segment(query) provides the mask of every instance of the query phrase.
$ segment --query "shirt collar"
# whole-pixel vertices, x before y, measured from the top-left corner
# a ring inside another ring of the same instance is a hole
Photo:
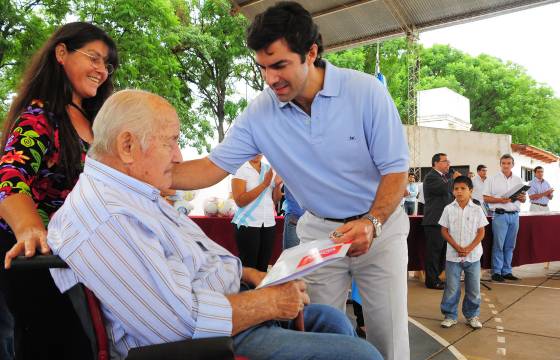
[[[472,199],[469,199],[469,203],[468,201],[466,208],[465,206],[465,209],[469,207],[475,206],[479,206],[475,204],[472,201]],[[453,206],[456,206],[457,208],[461,208],[456,199],[452,202]]]
[[[323,88],[315,96],[334,97],[338,96],[340,92],[341,74],[340,69],[325,60],[323,60],[325,63],[325,75],[323,84]],[[273,98],[279,107],[282,108],[289,104],[293,104],[290,102],[283,102],[279,100],[272,90],[273,89],[268,88],[268,92]]]
[[[135,192],[153,201],[157,201],[160,196],[160,191],[156,188],[146,183],[125,174],[109,166],[95,160],[88,156],[86,156],[84,167],[84,174],[92,177],[102,182],[111,186],[119,186],[125,188],[126,190]]]

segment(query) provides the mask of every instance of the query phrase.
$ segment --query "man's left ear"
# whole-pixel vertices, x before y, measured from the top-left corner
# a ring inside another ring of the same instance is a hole
[[[317,44],[313,44],[310,49],[307,55],[307,60],[309,64],[313,64],[315,61],[318,55],[318,48]]]

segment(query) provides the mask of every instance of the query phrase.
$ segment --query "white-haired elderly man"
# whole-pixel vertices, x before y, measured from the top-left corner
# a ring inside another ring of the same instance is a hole
[[[312,358],[325,359],[377,359],[381,357],[372,345],[356,337],[351,324],[342,312],[324,305],[307,305],[304,312],[306,328],[304,333],[291,330],[293,319],[309,301],[304,282],[295,281],[258,290],[240,292],[241,279],[256,286],[265,274],[254,269],[242,268],[240,260],[208,238],[191,220],[174,209],[160,195],[160,191],[170,188],[172,179],[171,169],[174,162],[181,161],[177,142],[179,135],[179,120],[173,107],[160,96],[137,90],[124,90],[112,95],[103,106],[93,124],[94,140],[85,163],[84,171],[74,189],[50,223],[48,230],[48,243],[54,253],[66,261],[70,269],[52,270],[52,276],[62,292],[80,281],[99,297],[117,353],[124,357],[130,348],[191,338],[233,336],[235,353],[254,360],[267,358],[282,359]]]

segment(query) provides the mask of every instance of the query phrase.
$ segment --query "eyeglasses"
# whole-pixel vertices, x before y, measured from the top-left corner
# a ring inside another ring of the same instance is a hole
[[[444,163],[450,163],[450,161],[448,160],[441,160],[437,162]]]
[[[94,68],[99,69],[105,69],[105,70],[109,76],[110,75],[114,72],[114,66],[110,63],[106,63],[101,57],[96,55],[92,55],[77,49],[73,50],[75,51],[85,55],[90,58],[91,63]]]

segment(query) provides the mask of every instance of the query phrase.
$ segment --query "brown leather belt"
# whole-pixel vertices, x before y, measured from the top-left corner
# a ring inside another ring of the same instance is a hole
[[[537,203],[532,203],[530,204],[535,205],[543,207],[547,207],[548,205],[541,204]]]

